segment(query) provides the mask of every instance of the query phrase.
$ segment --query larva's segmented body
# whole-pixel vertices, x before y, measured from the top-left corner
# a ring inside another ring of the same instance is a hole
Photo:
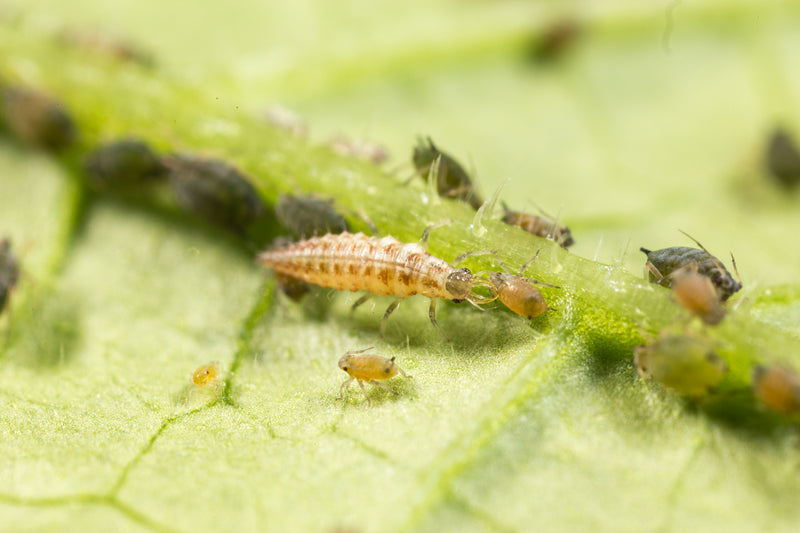
[[[430,314],[431,320],[435,324],[435,299],[440,298],[460,302],[466,300],[474,304],[492,301],[471,292],[475,283],[490,286],[486,280],[475,278],[467,268],[456,269],[442,259],[432,256],[420,245],[415,243],[405,244],[390,236],[382,238],[346,233],[316,237],[259,254],[258,260],[263,266],[272,268],[277,272],[314,284],[339,290],[359,291],[364,290],[376,295],[403,298],[419,294],[432,298]],[[385,318],[393,311],[398,302],[394,302],[387,311]]]

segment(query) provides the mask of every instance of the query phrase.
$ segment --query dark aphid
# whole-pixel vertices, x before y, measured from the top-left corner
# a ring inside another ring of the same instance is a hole
[[[334,209],[331,200],[323,200],[312,195],[304,196],[281,195],[276,203],[275,210],[276,215],[281,225],[300,238],[307,238],[324,235],[330,233],[335,234],[350,231],[349,225],[343,216]]]
[[[581,35],[582,31],[582,26],[578,21],[572,18],[563,18],[552,22],[541,30],[534,38],[529,50],[530,58],[537,62],[542,63],[556,60],[562,56],[571,48]]]
[[[119,61],[130,62],[145,67],[153,67],[155,63],[152,55],[137,45],[120,37],[95,31],[86,31],[74,29],[67,29],[58,34],[58,40],[65,45],[85,50],[112,58]]]
[[[67,147],[74,142],[76,135],[76,126],[63,104],[45,94],[34,90],[18,87],[7,87],[2,90],[2,101],[0,111],[4,120],[13,134],[21,141],[31,146],[51,151],[57,151]]]
[[[723,379],[728,370],[727,364],[713,350],[713,344],[708,340],[680,335],[664,334],[648,345],[639,346],[634,349],[634,363],[638,373],[644,379],[651,378],[684,395],[697,397],[707,394]]]
[[[525,231],[537,236],[545,238],[551,238],[562,247],[565,249],[574,244],[570,229],[565,225],[559,223],[544,216],[535,215],[511,210],[503,203],[504,215],[502,219],[506,224],[519,227]]]
[[[167,169],[160,159],[150,148],[146,143],[136,139],[124,139],[102,145],[87,156],[84,166],[87,179],[92,186],[99,190],[106,190],[125,189],[135,187],[166,175]]]
[[[755,394],[764,405],[777,412],[788,415],[800,412],[800,377],[794,370],[787,368],[756,366],[752,372],[752,385]]]
[[[11,245],[9,239],[5,238],[0,241],[0,314],[4,310],[11,293],[16,286],[19,276],[19,267],[18,262],[11,249]]]
[[[266,208],[258,193],[247,178],[236,168],[220,160],[208,159],[185,155],[174,155],[164,159],[164,163],[169,170],[168,176],[171,187],[180,205],[213,223],[217,223],[240,232],[257,219],[265,214]]]
[[[796,144],[790,134],[782,129],[778,128],[773,133],[770,139],[766,150],[765,159],[765,165],[770,174],[782,185],[788,187],[794,187],[800,184],[800,152]]]
[[[668,287],[670,280],[669,276],[676,270],[696,264],[697,273],[710,278],[719,294],[721,301],[726,301],[729,297],[742,288],[742,284],[733,278],[720,261],[706,250],[700,243],[694,240],[702,249],[686,247],[673,247],[652,251],[642,247],[640,250],[647,255],[647,265],[651,282],[658,283]]]
[[[462,166],[450,155],[439,150],[433,143],[430,137],[425,140],[419,138],[413,152],[412,160],[417,172],[427,180],[432,166],[439,157],[440,159],[437,188],[438,194],[443,197],[455,198],[469,203],[476,211],[484,203],[476,192],[471,179]]]

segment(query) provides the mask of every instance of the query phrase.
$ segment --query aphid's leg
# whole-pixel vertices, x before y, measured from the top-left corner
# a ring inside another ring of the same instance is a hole
[[[427,243],[431,232],[436,229],[450,224],[454,221],[451,219],[447,219],[431,225],[430,225],[424,229],[420,240],[420,244],[425,248],[427,247]]]
[[[648,273],[656,277],[655,283],[660,284],[665,278],[660,272],[654,264],[648,260],[645,265],[645,277],[649,282],[649,277]]]
[[[535,261],[538,257],[538,256],[542,249],[538,249],[536,253],[533,258],[532,258],[524,264],[522,266],[518,275],[523,278],[525,271],[531,263]],[[499,257],[498,260],[499,262]]]
[[[431,298],[431,301],[429,309],[429,317],[431,322],[436,329],[442,339],[446,342],[450,342],[446,335],[445,335],[440,327],[437,322],[435,316],[437,298]]]
[[[351,315],[355,312],[356,308],[363,304],[367,301],[372,297],[372,293],[367,293],[358,299],[352,306],[350,311]]]
[[[398,307],[402,299],[398,298],[388,307],[381,321],[380,332],[382,338],[385,334],[386,327],[389,315]]]
[[[545,287],[552,288],[560,289],[561,287],[550,284],[537,280],[533,278],[521,278],[528,282],[534,284],[541,285]]]
[[[357,381],[364,394],[367,401],[368,406],[371,406],[371,402],[364,385],[362,380],[358,379]]]
[[[355,378],[354,377],[350,377],[350,378],[345,381],[344,381],[340,387],[340,395],[335,399],[340,400],[344,398],[344,393],[351,383]]]
[[[388,391],[392,394],[396,396],[399,395],[397,392],[387,385],[377,380],[372,379],[372,380],[368,381],[373,385],[378,386]]]
[[[456,266],[461,262],[470,257],[494,254],[497,258],[497,250],[483,250],[481,251],[472,251],[463,253],[456,257],[452,264]]]

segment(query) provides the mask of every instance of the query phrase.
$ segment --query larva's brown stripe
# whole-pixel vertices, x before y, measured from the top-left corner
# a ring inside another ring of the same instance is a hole
[[[454,269],[445,261],[430,255],[418,244],[404,244],[389,236],[381,238],[367,236],[363,234],[340,233],[316,237],[260,254],[258,260],[264,266],[272,268],[278,272],[321,286],[342,290],[358,291],[363,290],[382,296],[390,295],[405,297],[420,294],[434,298],[452,298],[445,289],[446,278]]]

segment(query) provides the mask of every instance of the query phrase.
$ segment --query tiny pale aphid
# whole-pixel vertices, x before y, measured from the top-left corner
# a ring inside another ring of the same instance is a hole
[[[694,397],[703,396],[718,385],[728,371],[727,364],[713,350],[713,345],[710,341],[681,335],[666,334],[648,345],[639,346],[634,349],[634,363],[638,373],[644,379],[653,379],[682,394]]]
[[[200,388],[217,382],[220,375],[220,368],[216,361],[208,364],[202,365],[195,370],[192,375],[192,383]]]
[[[794,370],[787,368],[756,366],[752,372],[752,387],[757,398],[767,407],[777,412],[788,415],[800,412],[800,377]]]
[[[690,267],[685,267],[674,272],[670,276],[670,285],[678,302],[693,315],[699,317],[705,324],[714,325],[719,324],[725,316],[725,309],[722,304],[718,292],[709,278],[698,273],[696,264]]]
[[[396,392],[381,381],[390,379],[399,373],[404,377],[409,377],[395,362],[395,357],[389,358],[371,354],[360,355],[373,348],[368,348],[357,352],[348,352],[341,357],[338,363],[339,368],[347,373],[351,377],[341,384],[339,399],[343,398],[345,391],[353,380],[357,381],[365,396],[369,405],[371,403],[363,383],[365,380],[373,385],[382,387],[397,396]]]

